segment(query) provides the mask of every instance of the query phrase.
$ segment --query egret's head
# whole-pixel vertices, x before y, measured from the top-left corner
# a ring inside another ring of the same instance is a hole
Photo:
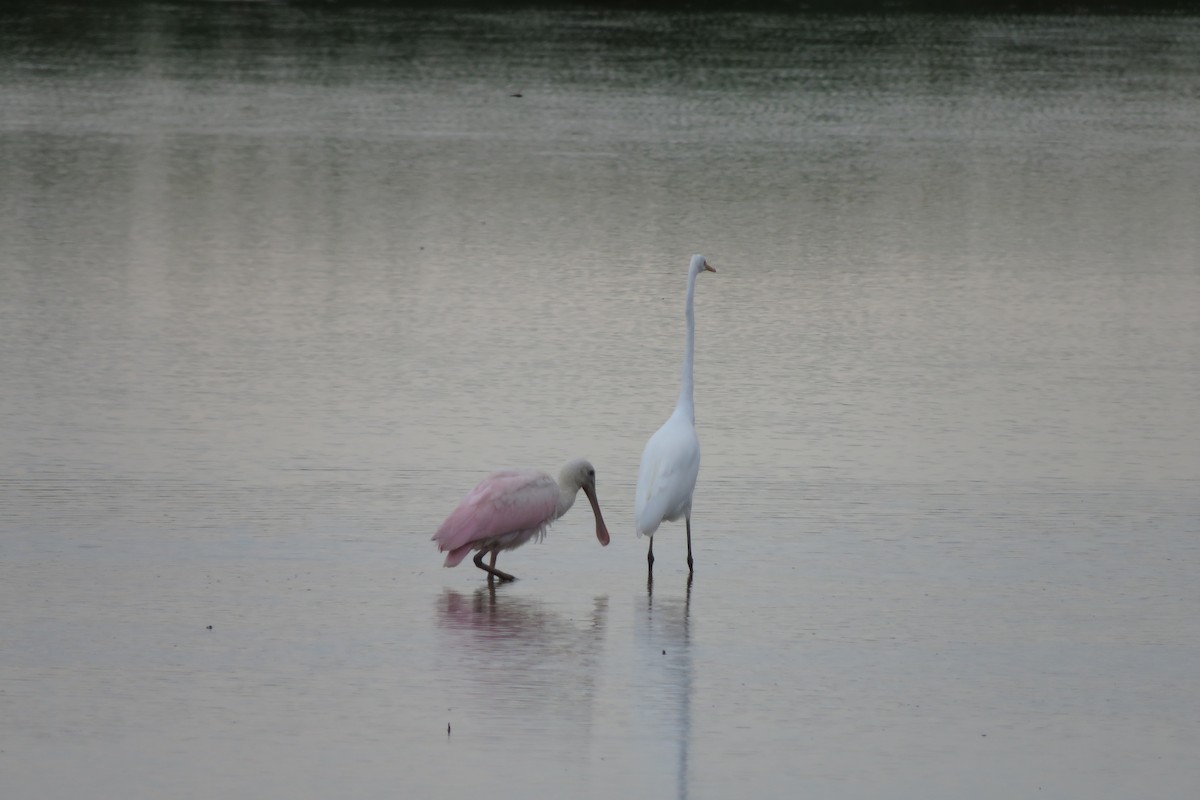
[[[692,274],[697,275],[703,271],[716,272],[715,268],[709,264],[703,255],[697,254],[692,256],[690,270]]]

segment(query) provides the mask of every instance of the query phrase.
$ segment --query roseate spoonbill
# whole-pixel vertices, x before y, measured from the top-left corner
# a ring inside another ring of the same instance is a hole
[[[449,551],[443,566],[454,567],[472,550],[478,551],[473,560],[479,568],[489,573],[489,581],[496,577],[505,582],[515,580],[513,576],[495,568],[498,552],[516,548],[535,538],[542,539],[548,526],[568,511],[573,505],[580,488],[587,495],[595,517],[597,538],[603,547],[608,545],[610,537],[604,522],[595,492],[595,470],[587,460],[577,459],[564,465],[556,482],[549,474],[531,470],[505,470],[492,473],[477,485],[445,520],[432,538],[438,545],[438,551]],[[490,553],[490,565],[482,564],[482,558]]]
[[[703,271],[717,272],[702,255],[696,254],[691,259],[688,276],[685,307],[686,335],[680,392],[675,409],[668,419],[647,441],[641,459],[635,497],[635,519],[637,535],[650,537],[647,561],[651,576],[654,561],[653,550],[653,535],[663,521],[675,521],[684,516],[687,534],[689,576],[693,570],[691,546],[690,514],[693,494],[700,466],[700,448],[696,432],[693,396],[694,296],[696,278]]]

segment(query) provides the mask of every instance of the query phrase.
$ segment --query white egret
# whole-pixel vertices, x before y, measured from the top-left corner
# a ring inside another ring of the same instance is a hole
[[[685,309],[686,336],[680,393],[674,411],[662,426],[647,441],[641,459],[635,497],[635,522],[638,536],[650,536],[647,560],[651,575],[653,566],[653,536],[662,522],[686,519],[689,576],[693,570],[690,518],[693,494],[700,467],[700,448],[695,426],[693,391],[694,311],[694,294],[696,278],[703,271],[717,272],[701,254],[692,256],[688,274]]]

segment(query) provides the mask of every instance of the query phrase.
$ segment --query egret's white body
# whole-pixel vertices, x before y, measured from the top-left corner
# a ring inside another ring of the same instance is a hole
[[[639,535],[653,536],[663,521],[675,521],[690,515],[693,491],[699,474],[700,448],[693,421],[677,408],[664,424],[648,439],[640,464],[635,507],[637,531]]]
[[[690,262],[685,305],[686,337],[680,393],[675,409],[668,419],[649,439],[642,454],[635,496],[635,522],[637,534],[651,537],[647,559],[651,570],[653,563],[653,536],[663,521],[675,521],[684,517],[687,529],[689,574],[692,570],[690,523],[692,500],[700,464],[700,448],[695,426],[693,390],[694,316],[694,293],[696,277],[703,271],[716,271],[702,255],[694,255]]]

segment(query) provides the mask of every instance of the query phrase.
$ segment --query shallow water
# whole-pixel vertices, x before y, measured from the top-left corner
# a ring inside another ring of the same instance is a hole
[[[1191,18],[706,15],[597,11],[341,10],[212,4],[31,12],[0,28],[0,426],[0,777],[8,797],[466,796],[679,797],[1182,797],[1200,780],[1199,595],[1200,287],[1199,29]],[[445,571],[428,537],[463,494],[493,467],[558,467],[577,455],[592,459],[613,544],[599,549],[583,502],[545,540],[500,558],[521,580],[489,590],[470,564]],[[695,581],[687,583],[682,525],[661,529],[653,586],[630,518],[638,455],[678,393],[684,272],[693,251],[718,266],[697,285],[696,406],[704,456],[694,512]]]

